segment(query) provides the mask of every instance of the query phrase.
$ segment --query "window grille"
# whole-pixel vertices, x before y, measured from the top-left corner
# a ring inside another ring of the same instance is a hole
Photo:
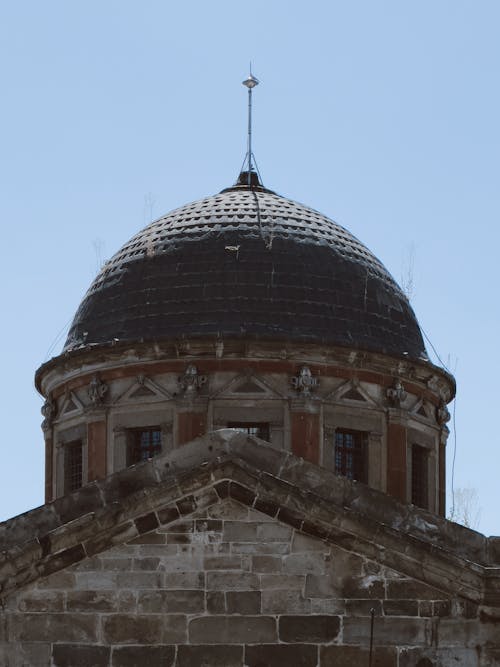
[[[65,445],[64,452],[65,486],[65,493],[69,493],[81,487],[82,486],[83,464],[83,458],[82,445],[81,441],[75,441]]]
[[[336,474],[344,476],[350,479],[367,483],[367,434],[363,432],[342,430],[335,431],[335,470]]]
[[[270,440],[270,432],[269,423],[236,422],[229,422],[227,426],[240,432],[248,435],[252,435],[269,442]]]
[[[426,448],[419,445],[412,445],[412,503],[425,509],[428,509],[428,453]]]
[[[128,466],[145,461],[161,453],[162,445],[161,430],[159,426],[137,429],[133,429],[129,431],[128,462]]]

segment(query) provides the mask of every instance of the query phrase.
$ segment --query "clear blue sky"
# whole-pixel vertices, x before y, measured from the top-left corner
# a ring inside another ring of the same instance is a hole
[[[0,211],[3,243],[1,351],[2,464],[0,468],[0,520],[43,503],[43,441],[39,399],[33,387],[33,373],[45,359],[59,353],[64,339],[53,342],[69,323],[98,266],[149,220],[183,203],[211,194],[233,183],[245,154],[246,92],[240,82],[247,75],[249,59],[262,83],[255,93],[255,154],[267,187],[314,207],[348,228],[372,249],[399,281],[411,246],[415,256],[413,305],[420,322],[442,358],[455,372],[458,384],[455,486],[476,488],[482,509],[481,531],[500,535],[499,494],[500,435],[496,427],[499,325],[498,294],[500,107],[500,3],[495,0],[337,1],[254,0],[250,3],[189,1],[65,0],[0,2]],[[453,436],[448,445],[448,462],[452,460]]]

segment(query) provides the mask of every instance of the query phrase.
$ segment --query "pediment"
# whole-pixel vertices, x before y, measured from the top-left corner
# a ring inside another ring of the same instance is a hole
[[[285,397],[266,380],[251,373],[245,373],[235,377],[222,388],[215,393],[211,398],[224,398],[222,397],[235,398],[276,399],[282,399]]]
[[[380,407],[376,401],[372,398],[359,382],[351,380],[348,380],[338,387],[325,398],[326,401],[337,402],[344,402],[353,405],[355,404],[360,406],[371,407]]]
[[[64,397],[59,414],[60,417],[72,416],[83,412],[85,407],[81,401],[78,397],[74,392],[70,392]]]
[[[156,402],[168,400],[172,399],[171,394],[164,388],[154,381],[144,376],[138,376],[132,384],[116,399],[115,404],[121,403]]]
[[[422,417],[428,420],[433,420],[434,415],[432,408],[425,400],[419,399],[411,409],[410,413],[420,417]]]
[[[378,565],[437,588],[445,594],[457,594],[480,603],[485,589],[482,568],[490,567],[487,554],[481,556],[475,533],[415,507],[398,502],[387,495],[346,479],[286,452],[281,452],[240,433],[227,429],[205,435],[169,453],[92,483],[47,505],[10,520],[0,527],[4,550],[0,559],[19,564],[19,580],[7,568],[0,580],[4,594],[92,557],[156,532],[161,536],[189,517],[200,518],[198,545],[210,545],[213,512],[224,512],[227,499],[242,507],[250,524],[255,524],[262,514],[276,526],[286,526],[290,534],[300,534],[330,547],[339,557],[348,552],[357,558],[374,560]],[[257,545],[276,540],[277,528],[261,532],[250,525],[232,539],[238,543],[246,541],[248,533],[256,533]],[[231,510],[222,523],[230,529],[235,516]],[[24,557],[37,561],[26,571]],[[187,544],[183,536],[177,544]],[[42,549],[32,549],[35,541]],[[441,548],[434,549],[437,539]]]

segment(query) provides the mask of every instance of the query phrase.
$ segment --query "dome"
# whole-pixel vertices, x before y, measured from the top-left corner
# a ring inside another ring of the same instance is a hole
[[[185,337],[243,337],[329,344],[417,359],[427,357],[418,323],[406,297],[380,261],[347,230],[313,209],[280,196],[260,185],[253,174],[252,187],[246,184],[247,176],[243,172],[237,184],[216,195],[183,206],[154,221],[125,244],[103,268],[90,287],[74,318],[64,349],[121,341],[149,341]]]

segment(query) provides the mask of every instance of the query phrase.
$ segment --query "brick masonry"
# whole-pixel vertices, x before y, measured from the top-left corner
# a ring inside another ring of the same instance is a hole
[[[32,521],[51,523],[49,514],[23,515],[1,527],[18,534],[14,545],[8,542],[10,557],[0,562],[3,579],[3,609],[0,622],[0,664],[10,667],[133,666],[137,665],[183,667],[271,667],[289,664],[300,667],[359,666],[367,664],[372,608],[374,612],[374,666],[401,667],[491,666],[500,664],[499,608],[468,592],[476,586],[488,587],[477,575],[481,567],[477,557],[490,557],[489,575],[499,567],[491,557],[495,542],[485,544],[481,553],[474,534],[462,533],[462,548],[476,554],[476,565],[456,567],[461,555],[450,548],[453,526],[435,516],[443,533],[442,550],[449,549],[448,573],[438,556],[429,523],[427,531],[428,546],[412,525],[432,518],[429,514],[405,515],[405,537],[377,521],[376,512],[363,509],[374,502],[373,491],[350,484],[293,457],[276,452],[240,436],[225,448],[214,438],[187,446],[182,454],[168,459],[169,471],[160,481],[159,460],[137,467],[132,478],[123,473],[99,483],[99,501],[88,491],[73,496],[73,505],[81,500],[80,515],[23,545],[23,536],[32,535]],[[384,516],[395,524],[403,508],[387,497]],[[70,511],[61,501],[50,508],[52,516]],[[246,454],[258,467],[259,473],[241,458]],[[300,492],[294,493],[293,477],[301,479]],[[335,502],[344,508],[335,516]],[[189,476],[183,467],[197,470]]]

